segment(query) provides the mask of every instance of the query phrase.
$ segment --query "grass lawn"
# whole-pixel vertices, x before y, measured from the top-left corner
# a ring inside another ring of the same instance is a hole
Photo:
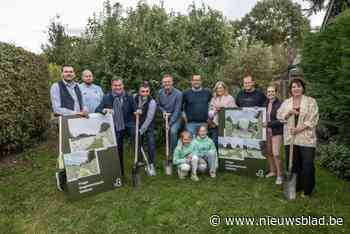
[[[158,155],[158,175],[154,177],[142,176],[142,186],[136,190],[131,187],[130,172],[131,156],[126,153],[127,163],[127,180],[123,188],[104,193],[75,202],[68,202],[63,193],[57,191],[54,178],[56,159],[56,144],[48,142],[20,155],[15,156],[18,162],[9,164],[0,163],[0,233],[155,233],[304,233],[350,233],[350,186],[323,169],[317,167],[317,185],[315,195],[310,199],[299,198],[295,201],[289,202],[283,199],[280,187],[276,186],[273,179],[263,179],[242,177],[227,173],[220,173],[215,180],[202,175],[199,182],[193,182],[189,179],[181,181],[174,175],[170,177],[164,176],[163,170],[160,165],[163,155]],[[213,214],[217,214],[222,217],[229,216],[250,216],[255,217],[278,216],[335,216],[344,218],[344,224],[339,226],[224,226],[224,221],[217,227],[210,226],[208,217]]]

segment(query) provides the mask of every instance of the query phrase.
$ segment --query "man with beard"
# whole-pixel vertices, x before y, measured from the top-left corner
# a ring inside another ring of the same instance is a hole
[[[119,157],[120,159],[121,171],[123,177],[124,175],[123,150],[123,142],[126,135],[130,136],[132,142],[134,143],[135,135],[135,114],[142,114],[137,112],[135,102],[133,96],[129,94],[124,90],[124,86],[122,78],[118,77],[114,77],[111,82],[111,87],[112,91],[108,93],[104,96],[100,105],[96,108],[96,112],[104,114],[109,113],[113,113],[113,118],[116,136]]]
[[[174,150],[177,144],[178,138],[178,133],[181,127],[181,121],[182,99],[182,92],[174,87],[174,83],[172,75],[168,74],[165,74],[162,79],[162,88],[159,92],[159,108],[162,113],[164,119],[169,117],[169,125],[170,129],[169,133],[170,141],[170,160],[171,160]]]
[[[147,142],[147,146],[148,160],[150,164],[149,173],[150,176],[155,176],[156,174],[154,165],[155,151],[155,142],[154,123],[154,119],[157,107],[156,101],[152,98],[151,93],[150,87],[147,81],[146,81],[140,86],[138,94],[135,97],[135,101],[137,109],[141,110],[140,121],[140,129],[139,127],[141,147],[143,145],[145,140]]]
[[[82,117],[88,117],[88,113],[87,109],[83,104],[83,100],[81,91],[78,85],[74,80],[75,76],[74,69],[71,65],[62,65],[62,80],[57,82],[53,84],[50,90],[50,95],[52,107],[53,111],[56,116],[78,115]],[[60,154],[58,160],[58,171],[56,172],[56,176],[57,188],[62,191],[64,187],[66,179],[63,160]]]
[[[209,103],[212,97],[212,95],[209,90],[202,87],[202,80],[200,75],[193,75],[191,81],[192,87],[183,93],[183,108],[185,116],[186,122],[186,129],[191,133],[193,138],[196,136],[198,128],[208,122],[208,117]]]
[[[69,115],[78,115],[84,117],[88,116],[87,108],[83,104],[83,100],[81,91],[78,85],[74,80],[75,76],[74,69],[71,65],[62,65],[62,80],[53,84],[50,91],[51,100],[53,111],[56,115],[60,115],[64,116]]]
[[[265,104],[267,99],[264,93],[256,89],[255,84],[256,86],[255,81],[252,76],[248,74],[243,79],[243,86],[244,90],[240,91],[237,96],[236,100],[236,104],[240,107],[263,107]]]
[[[82,73],[82,78],[83,82],[79,86],[82,93],[82,95],[83,101],[87,108],[90,114],[95,112],[95,110],[102,100],[104,94],[100,86],[93,84],[94,78],[92,72],[89,70],[84,70]]]

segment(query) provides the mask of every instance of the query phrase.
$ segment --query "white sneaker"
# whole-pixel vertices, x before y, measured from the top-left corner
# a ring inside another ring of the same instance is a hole
[[[156,171],[154,165],[155,164],[150,164],[150,175],[152,176],[156,176]]]
[[[199,179],[197,175],[196,174],[192,174],[191,176],[191,180],[195,181],[199,181]]]
[[[276,174],[272,172],[270,172],[264,177],[267,178],[268,178],[276,176]]]
[[[277,176],[276,179],[275,184],[277,185],[281,185],[283,182],[283,177],[281,176]]]
[[[178,168],[178,175],[179,179],[185,179],[186,175],[187,174],[179,169],[181,168]]]

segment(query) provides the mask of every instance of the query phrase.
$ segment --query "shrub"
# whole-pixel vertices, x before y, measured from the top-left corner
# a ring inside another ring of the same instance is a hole
[[[62,79],[61,74],[61,66],[57,65],[53,63],[49,63],[48,66],[48,70],[50,78],[49,80],[49,84],[50,86],[56,82],[60,81]]]
[[[12,151],[19,151],[31,144],[40,137],[47,127],[49,116],[49,88],[48,84],[49,76],[47,62],[41,57],[9,44],[0,43],[0,135],[0,156],[8,153]]]
[[[350,180],[350,148],[345,145],[335,143],[337,142],[333,142],[327,145],[321,145],[319,148],[320,153],[321,157],[321,164],[322,166],[327,168],[336,175],[340,178],[342,178],[346,180]]]
[[[312,33],[306,37],[303,54],[302,66],[307,80],[310,81],[311,94],[317,99],[320,109],[321,122],[328,128],[331,135],[338,135],[337,139],[343,143],[350,144],[350,124],[349,120],[350,116],[350,42],[350,11],[348,10],[340,15],[329,25],[323,31],[316,33]]]

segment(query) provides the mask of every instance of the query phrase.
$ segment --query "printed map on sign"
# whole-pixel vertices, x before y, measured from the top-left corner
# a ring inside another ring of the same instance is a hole
[[[76,152],[64,155],[64,161],[66,169],[67,179],[68,182],[74,181],[82,178],[94,175],[96,175],[100,174],[100,167],[98,161],[97,155],[95,151],[79,151],[81,152]]]
[[[240,160],[244,160],[245,158],[264,159],[265,159],[264,155],[262,153],[262,145],[260,140],[253,140],[245,139],[234,137],[219,137],[219,141],[221,146],[223,146],[219,148],[219,154],[220,158],[231,159]]]
[[[106,191],[121,187],[123,183],[121,175],[120,159],[118,153],[115,135],[113,119],[111,114],[101,115],[103,114],[93,113],[87,118],[80,117],[75,115],[69,116],[60,116],[59,121],[60,136],[59,141],[60,152],[62,163],[65,169],[67,181],[65,189],[68,199],[72,200],[76,200]]]
[[[220,114],[219,121],[219,147],[218,154],[220,166],[222,169],[248,175],[256,175],[258,171],[259,177],[262,173],[263,175],[266,159],[264,154],[266,142],[266,129],[263,124],[266,120],[266,108],[233,108],[231,109],[226,109]]]
[[[98,114],[90,114],[89,118],[83,119],[68,119],[69,139],[69,144],[71,152],[87,151],[97,149],[103,148],[107,148],[111,146],[115,146],[116,144],[115,136],[113,132],[112,117],[110,114],[105,116]]]
[[[249,139],[266,140],[266,135],[264,130],[263,132],[263,123],[265,120],[265,112],[260,108],[243,108],[240,110],[225,110],[225,120],[224,135],[229,137],[233,136],[241,138]]]

